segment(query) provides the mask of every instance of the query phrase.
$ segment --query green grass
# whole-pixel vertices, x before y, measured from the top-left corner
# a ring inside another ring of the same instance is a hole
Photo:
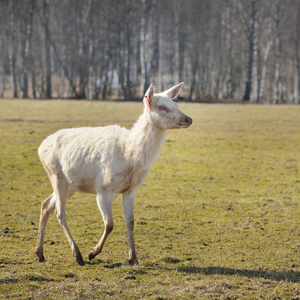
[[[179,103],[180,108],[194,119],[194,123],[189,129],[170,131],[160,154],[144,184],[137,192],[135,208],[136,223],[135,230],[136,246],[140,267],[130,267],[127,263],[128,249],[125,224],[120,196],[116,196],[113,205],[115,228],[106,243],[103,253],[82,268],[76,264],[68,243],[53,213],[47,225],[44,249],[47,263],[38,263],[34,254],[41,202],[52,192],[49,181],[37,157],[37,148],[46,136],[61,128],[79,126],[94,126],[118,123],[129,128],[142,111],[142,103],[77,102],[73,101],[25,101],[13,100],[0,102],[0,298],[22,299],[300,299],[300,221],[300,107],[289,106],[207,105]],[[103,224],[93,195],[75,194],[67,203],[67,214],[69,227],[85,259],[102,234]]]

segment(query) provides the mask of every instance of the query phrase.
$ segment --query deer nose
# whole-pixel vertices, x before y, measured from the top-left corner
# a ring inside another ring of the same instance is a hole
[[[185,122],[190,125],[194,122],[193,121],[192,118],[191,118],[187,116],[185,118]]]

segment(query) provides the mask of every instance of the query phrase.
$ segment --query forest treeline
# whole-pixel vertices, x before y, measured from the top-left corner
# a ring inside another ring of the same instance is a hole
[[[238,100],[260,103],[290,103],[299,104],[300,74],[300,0],[75,0],[0,0],[0,96],[11,98],[42,98],[113,99],[129,100],[141,97],[145,89],[152,81],[160,92],[175,83],[185,81],[185,86],[181,96],[188,100],[214,101],[219,100],[229,101]]]

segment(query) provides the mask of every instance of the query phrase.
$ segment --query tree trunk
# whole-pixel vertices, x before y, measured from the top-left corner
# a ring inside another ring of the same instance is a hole
[[[147,30],[146,17],[146,0],[141,0],[141,6],[142,4],[141,11],[141,21],[140,40],[140,51],[141,71],[142,77],[141,90],[141,94],[144,95],[148,87],[148,79],[147,72],[146,53],[145,49],[146,45],[146,34]]]
[[[295,53],[294,60],[294,91],[293,95],[294,101],[295,104],[299,104],[299,80],[298,65],[299,61],[298,63],[296,55]]]
[[[30,59],[31,65],[31,79],[32,91],[32,95],[35,100],[37,98],[36,89],[36,75],[35,73],[34,60],[32,55]]]
[[[86,86],[88,82],[87,73],[88,68],[87,64],[88,60],[87,41],[87,37],[89,36],[89,32],[87,27],[87,23],[89,19],[90,14],[93,2],[93,0],[88,0],[90,1],[85,1],[84,0],[82,9],[80,26],[79,33],[79,94],[79,98],[84,99],[86,98]]]
[[[273,36],[272,31],[272,27],[270,23],[269,24],[269,31],[267,44],[264,50],[263,51],[263,58],[261,76],[260,82],[259,95],[258,102],[261,102],[264,98],[265,85],[267,68],[267,64],[270,52],[270,50],[273,44],[274,39]]]
[[[269,41],[265,50],[264,51],[262,68],[260,85],[259,94],[259,102],[264,99],[265,83],[266,79],[267,65],[268,60],[271,47],[273,43],[273,40],[269,40]]]
[[[198,70],[199,62],[199,56],[197,51],[196,51],[194,59],[192,62],[192,81],[190,87],[189,96],[189,100],[193,100],[192,99],[196,84],[196,75]]]
[[[247,80],[246,84],[245,93],[243,99],[247,101],[250,100],[251,84],[252,73],[253,55],[253,47],[252,38],[251,41],[249,43],[249,58],[248,63],[247,76]]]
[[[49,4],[50,0],[44,0],[43,7],[44,27],[44,32],[45,38],[44,36],[45,56],[45,67],[46,89],[46,93],[45,97],[50,100],[52,97],[51,75],[51,63],[50,42],[50,27],[49,19],[50,21],[49,10]]]
[[[98,39],[96,36],[96,31],[94,22],[94,18],[92,21],[92,32],[90,41],[90,71],[89,69],[91,79],[92,95],[92,99],[97,101],[98,97],[98,88],[99,82],[98,84],[97,70],[98,58],[97,60],[98,43]]]
[[[226,11],[227,30],[226,34],[227,46],[227,97],[231,99],[233,98],[232,81],[232,9],[232,5],[231,1],[228,1]]]
[[[15,15],[14,17],[15,4],[14,0],[10,0],[8,5],[9,23],[9,33],[10,31],[9,38],[9,63],[12,81],[13,95],[14,99],[18,97],[17,78],[16,66],[15,39]]]
[[[173,77],[174,83],[178,84],[180,81],[179,75],[180,63],[180,12],[181,0],[175,0],[174,3],[174,15],[175,19],[174,34],[174,72]]]
[[[6,61],[7,59],[5,55],[3,55],[5,52],[6,47],[5,46],[3,42],[0,49],[1,52],[0,57],[1,61],[0,64],[0,68],[1,66],[0,73],[2,78],[1,87],[1,93],[0,97],[3,98],[4,98],[4,96],[6,85],[6,74],[5,69]]]
[[[275,23],[275,28],[276,54],[276,58],[275,75],[274,82],[273,97],[273,101],[274,105],[279,103],[280,91],[280,85],[281,65],[281,46],[280,25],[280,16],[281,4],[281,0],[277,0],[275,6],[275,15],[274,19]]]
[[[156,26],[156,30],[158,41],[158,80],[159,88],[162,90],[164,90],[164,72],[163,74],[164,66],[164,47],[163,28],[162,23],[163,21],[161,17],[159,17]],[[158,12],[159,16],[161,16],[161,12],[159,10]]]
[[[255,38],[256,32],[255,34],[256,26],[256,17],[257,19],[256,12],[257,14],[256,7],[256,1],[258,0],[251,0],[251,26],[248,33],[249,33],[249,38],[248,36],[249,44],[249,55],[248,64],[247,79],[244,97],[242,98],[247,101],[251,100],[250,99],[252,86],[252,73],[253,69],[254,49]]]
[[[258,91],[258,13],[256,5],[256,0],[252,0],[253,12],[253,21],[252,19],[253,25],[253,55],[252,76],[252,83],[251,85],[252,89],[250,97],[250,101],[254,103],[258,102],[258,96],[259,98]]]
[[[30,58],[29,56],[31,52],[31,42],[32,30],[33,16],[35,4],[34,0],[30,0],[30,2],[28,5],[28,13],[26,29],[25,38],[25,43],[23,53],[23,98],[28,98],[28,73],[30,70],[30,66],[29,61],[30,63]]]
[[[296,104],[300,104],[299,92],[300,90],[300,59],[299,55],[300,41],[300,30],[299,32],[300,24],[300,4],[298,1],[297,6],[297,12],[296,16],[297,20],[296,25],[296,32],[295,45],[294,64],[294,103]]]
[[[1,91],[0,97],[3,98],[4,98],[5,86],[5,70],[3,61],[1,59],[1,69],[0,74],[2,74],[2,78]]]
[[[130,25],[131,19],[131,12],[132,8],[131,5],[131,1],[128,1],[127,4],[127,16],[126,40],[127,51],[126,60],[127,61],[126,68],[126,95],[125,93],[126,99],[125,97],[126,100],[131,99],[133,97],[131,89],[131,71],[131,54],[133,51],[133,49],[131,47],[131,36],[133,35],[131,29],[131,23]]]

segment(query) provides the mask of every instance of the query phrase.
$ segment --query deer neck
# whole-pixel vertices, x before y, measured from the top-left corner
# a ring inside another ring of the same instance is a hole
[[[146,168],[151,166],[158,154],[162,144],[164,142],[166,134],[166,130],[161,129],[156,126],[151,120],[150,114],[144,112],[139,118],[130,131],[129,138],[130,139],[128,153],[133,162],[135,166],[142,166]]]

